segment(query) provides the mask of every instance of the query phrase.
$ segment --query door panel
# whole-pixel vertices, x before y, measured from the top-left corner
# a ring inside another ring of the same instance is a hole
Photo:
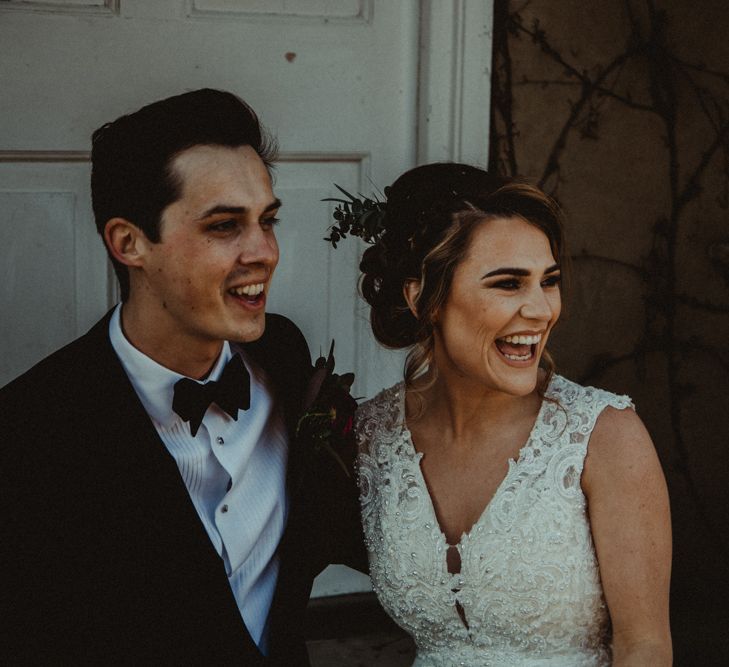
[[[357,370],[357,394],[372,394],[364,367],[355,361],[366,358],[371,341],[355,311],[363,307],[356,294],[357,242],[346,243],[333,253],[324,241],[332,207],[319,201],[334,192],[334,181],[351,190],[370,192],[373,182],[381,186],[415,162],[419,7],[413,0],[398,2],[301,0],[275,2],[200,0],[23,2],[0,2],[0,36],[4,54],[0,77],[0,124],[0,191],[28,190],[23,179],[40,179],[49,167],[41,159],[51,159],[58,180],[73,179],[85,170],[91,132],[100,125],[155,99],[204,86],[233,90],[249,102],[279,141],[282,158],[277,170],[277,189],[284,202],[284,221],[279,231],[283,253],[272,293],[272,305],[301,325],[315,354],[336,337],[339,368]],[[72,190],[76,199],[73,222],[65,220],[79,235],[93,239],[88,255],[53,253],[53,260],[75,267],[79,278],[73,290],[58,294],[57,310],[75,314],[75,328],[59,327],[54,337],[37,341],[22,355],[10,354],[13,362],[0,368],[0,383],[6,382],[60,344],[80,335],[111,304],[103,299],[115,291],[91,219],[88,186],[79,180]],[[3,292],[8,314],[42,298],[46,286],[39,280],[27,283],[25,295]],[[0,344],[6,353],[16,349],[18,334],[2,329]],[[14,259],[0,248],[3,265]],[[21,329],[38,326],[33,317]],[[0,210],[4,226],[10,211]],[[41,251],[27,247],[28,257]],[[28,162],[17,163],[19,151]]]
[[[271,292],[270,309],[291,317],[303,329],[315,357],[336,339],[337,369],[356,371],[355,395],[368,397],[401,378],[403,355],[379,349],[368,330],[366,307],[356,295],[357,263],[364,248],[356,241],[345,242],[335,251],[324,242],[333,207],[320,199],[336,194],[334,182],[353,192],[372,193],[421,160],[464,159],[485,163],[489,73],[491,0],[22,0],[1,0],[0,5],[0,91],[0,307],[0,386],[63,344],[81,334],[116,301],[117,291],[93,222],[88,188],[90,137],[94,129],[153,100],[201,87],[226,88],[247,100],[279,141],[281,156],[276,172],[275,190],[284,203],[278,233],[282,254]],[[316,585],[319,593],[344,590],[330,570],[328,583]],[[368,588],[366,578],[353,587]]]
[[[329,154],[284,157],[277,165],[274,190],[284,204],[280,211],[281,222],[278,229],[281,257],[271,290],[270,309],[275,312],[297,313],[296,319],[308,340],[313,357],[327,350],[331,339],[335,339],[337,366],[341,369],[355,369],[358,328],[355,321],[357,267],[356,244],[344,244],[335,251],[325,241],[330,206],[320,200],[332,194],[331,182],[360,184],[362,171],[367,169],[368,157],[364,154],[343,155]]]
[[[28,161],[28,155],[0,160],[0,309],[3,315],[0,330],[0,385],[15,377],[52,351],[62,346],[90,327],[105,311],[109,302],[109,283],[106,257],[94,225],[88,201],[89,166],[87,161],[78,161],[77,155],[69,154],[65,158],[34,155],[34,161]]]

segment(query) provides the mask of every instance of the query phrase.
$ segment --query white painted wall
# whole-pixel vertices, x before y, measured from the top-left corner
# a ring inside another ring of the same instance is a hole
[[[336,338],[338,369],[356,371],[355,395],[368,397],[401,378],[403,355],[381,350],[368,332],[366,307],[356,295],[357,263],[363,248],[350,241],[333,252],[323,241],[333,207],[319,200],[335,193],[332,183],[366,194],[389,183],[413,165],[442,159],[487,163],[492,0],[20,0],[2,0],[0,8],[0,283],[0,384],[4,384],[50,352],[86,331],[116,300],[115,285],[92,221],[89,191],[89,138],[95,127],[158,98],[205,86],[232,90],[250,103],[277,137],[282,151],[274,189],[284,202],[279,239],[283,253],[271,294],[270,309],[289,315],[302,327],[314,355]],[[369,588],[369,581],[332,567],[315,583],[316,596]]]

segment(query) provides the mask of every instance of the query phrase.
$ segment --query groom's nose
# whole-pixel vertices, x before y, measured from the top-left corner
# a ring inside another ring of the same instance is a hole
[[[279,257],[279,250],[277,241],[274,233],[272,229],[267,229],[256,222],[247,227],[246,232],[240,235],[238,261],[242,265],[261,264],[272,270],[277,265]]]

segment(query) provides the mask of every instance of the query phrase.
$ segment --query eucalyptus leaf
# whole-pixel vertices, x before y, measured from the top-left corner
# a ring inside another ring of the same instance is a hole
[[[349,199],[329,198],[321,200],[334,202],[338,204],[333,213],[335,224],[330,227],[330,236],[325,239],[335,248],[340,240],[346,238],[346,234],[359,237],[368,244],[376,243],[383,232],[386,210],[386,202],[379,200],[376,195],[368,198],[361,193],[356,197],[338,185],[334,184],[337,189]]]
[[[352,201],[355,201],[356,199],[355,197],[345,190],[340,186],[335,183],[334,186],[347,197]]]

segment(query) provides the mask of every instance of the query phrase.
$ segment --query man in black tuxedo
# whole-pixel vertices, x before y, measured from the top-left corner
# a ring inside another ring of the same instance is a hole
[[[329,561],[365,565],[355,483],[333,460],[298,445],[293,436],[312,369],[307,345],[297,327],[284,317],[265,314],[266,296],[279,255],[274,230],[280,202],[274,195],[269,170],[272,152],[253,111],[234,94],[203,89],[157,102],[102,127],[93,134],[92,199],[97,226],[121,284],[122,302],[88,332],[0,390],[0,431],[3,435],[2,496],[2,663],[12,664],[308,665],[301,625],[313,578]]]

